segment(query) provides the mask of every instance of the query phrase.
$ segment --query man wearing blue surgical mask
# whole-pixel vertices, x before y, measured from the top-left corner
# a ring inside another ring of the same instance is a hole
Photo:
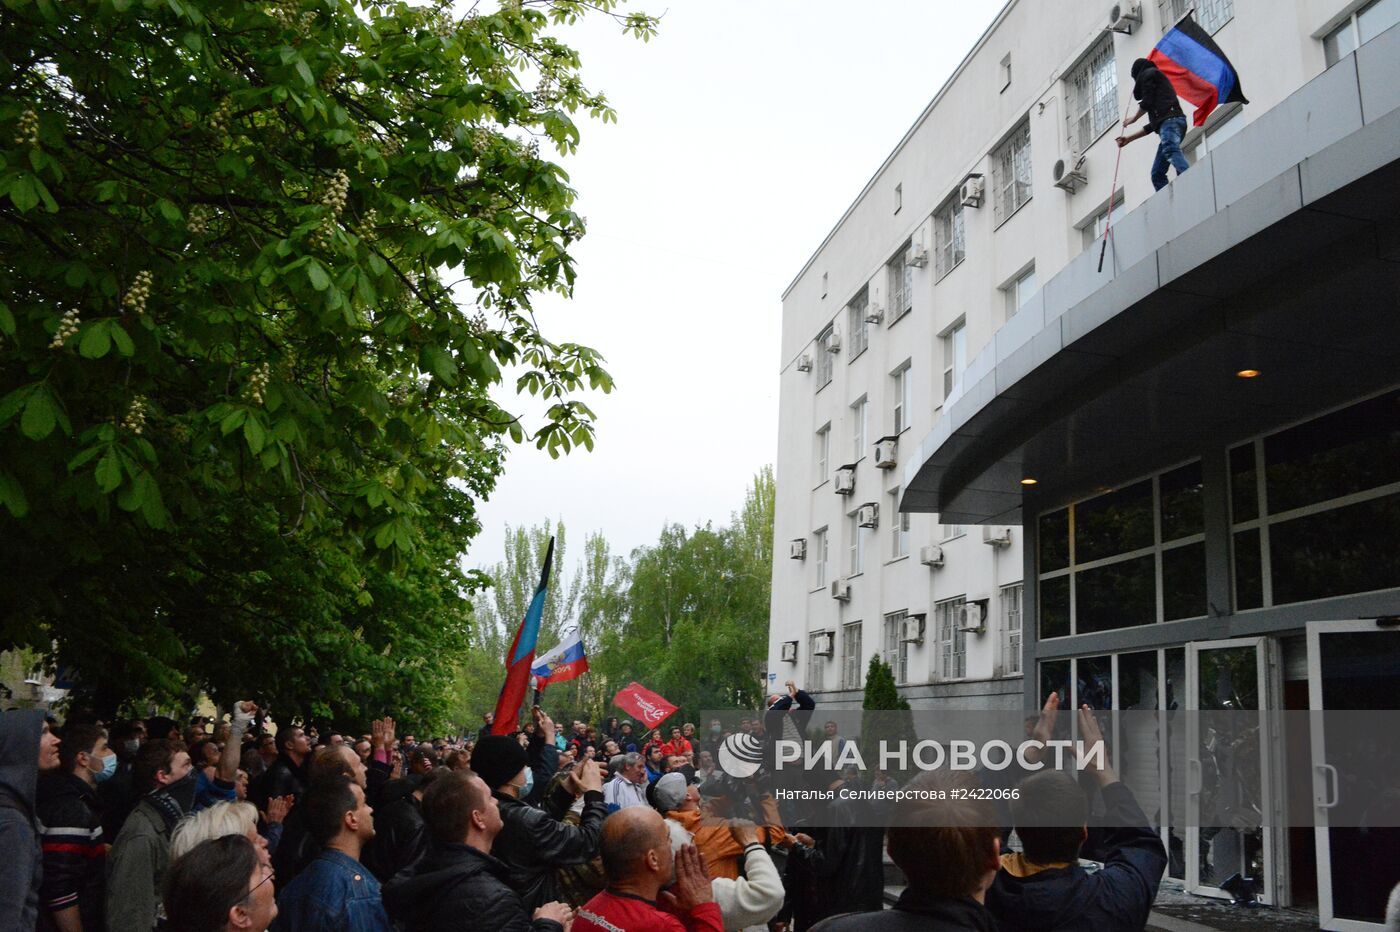
[[[40,889],[39,930],[66,932],[100,932],[103,928],[103,904],[106,849],[102,829],[103,811],[96,792],[97,785],[109,779],[116,769],[117,758],[102,728],[89,724],[71,724],[62,729],[58,769],[40,776],[35,807],[41,827],[43,877]]]
[[[506,883],[519,894],[530,912],[562,897],[557,868],[582,864],[593,859],[598,853],[602,824],[607,815],[599,766],[594,760],[581,761],[547,798],[542,798],[558,765],[554,722],[537,707],[533,711],[536,729],[525,749],[514,736],[491,735],[476,742],[470,768],[483,780],[497,801],[503,826],[492,844],[491,854],[506,866]],[[563,818],[580,795],[584,803],[578,826],[567,823]]]

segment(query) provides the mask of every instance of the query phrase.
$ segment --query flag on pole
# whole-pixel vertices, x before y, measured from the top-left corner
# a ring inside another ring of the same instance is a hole
[[[536,678],[535,688],[538,693],[543,691],[547,685],[576,679],[589,669],[587,654],[581,639],[581,632],[575,628],[558,646],[535,660],[530,673]]]
[[[614,704],[621,708],[645,726],[647,730],[653,729],[678,709],[662,697],[633,681],[617,693],[613,700]]]
[[[1249,103],[1242,92],[1238,75],[1228,59],[1206,30],[1197,23],[1189,12],[1182,21],[1165,34],[1147,58],[1167,77],[1180,97],[1195,105],[1194,126],[1202,126],[1210,114],[1219,104],[1232,102]]]
[[[518,730],[520,712],[528,689],[534,655],[540,630],[544,605],[554,552],[555,541],[551,536],[537,589],[512,643],[506,658],[506,678],[499,696],[491,734],[506,735]]]

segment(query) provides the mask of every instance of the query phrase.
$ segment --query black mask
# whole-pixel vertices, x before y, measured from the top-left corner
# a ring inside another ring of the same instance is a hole
[[[183,778],[165,786],[165,792],[180,806],[182,813],[189,814],[193,809],[196,792],[196,780],[195,775],[193,770]]]

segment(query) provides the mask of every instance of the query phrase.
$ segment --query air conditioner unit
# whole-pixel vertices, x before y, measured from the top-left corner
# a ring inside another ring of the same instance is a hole
[[[903,620],[901,626],[900,641],[904,643],[922,644],[924,639],[924,617],[914,616]]]
[[[875,446],[875,457],[877,469],[893,469],[898,464],[896,459],[897,453],[898,439],[894,436],[888,436],[880,439]]]
[[[815,656],[826,657],[831,657],[834,653],[834,633],[827,632],[817,635],[814,640],[813,653]]]
[[[920,562],[927,566],[936,568],[944,566],[944,552],[940,545],[924,545],[920,551]]]
[[[804,560],[806,555],[807,547],[807,543],[806,539],[795,539],[790,542],[790,558],[797,560]]]
[[[983,543],[997,547],[1009,546],[1011,542],[1011,529],[1008,527],[983,525]]]
[[[1062,159],[1056,162],[1053,169],[1053,176],[1055,186],[1071,194],[1077,193],[1080,188],[1087,184],[1087,169],[1085,156],[1072,155],[1069,161]]]
[[[838,468],[835,473],[834,484],[834,489],[837,495],[849,495],[853,493],[855,486],[855,465],[847,465]]]
[[[799,357],[796,366],[797,371],[804,372],[810,372],[813,368],[813,360],[810,354],[804,354]]]
[[[841,601],[849,601],[850,597],[850,581],[844,578],[839,578],[831,582],[831,592],[832,598]]]
[[[982,633],[985,629],[985,605],[981,602],[968,602],[960,608],[959,630],[966,632]]]
[[[968,175],[960,187],[959,196],[961,204],[965,207],[977,208],[981,206],[985,191],[984,177],[979,174]]]
[[[1115,4],[1110,8],[1108,22],[1110,31],[1131,35],[1135,26],[1140,25],[1142,21],[1141,2],[1136,2],[1125,4]]]
[[[906,265],[918,268],[923,268],[927,266],[928,262],[928,250],[922,244],[914,243],[905,251],[904,261]]]
[[[828,353],[835,354],[839,353],[841,348],[841,340],[839,330],[833,328],[825,342],[825,347]]]
[[[861,505],[857,512],[857,519],[859,527],[868,528],[876,528],[878,525],[879,507],[877,503],[872,502]]]
[[[781,658],[783,662],[792,663],[796,663],[798,655],[798,641],[784,641],[781,647]]]
[[[866,323],[877,324],[882,323],[884,316],[883,307],[877,302],[872,302],[867,305],[864,319]]]

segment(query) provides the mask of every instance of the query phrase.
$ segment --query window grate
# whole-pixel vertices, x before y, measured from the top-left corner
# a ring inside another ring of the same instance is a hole
[[[866,319],[866,314],[868,306],[868,294],[864,289],[848,306],[848,331],[850,335],[850,346],[848,356],[848,362],[852,360],[867,349],[869,344],[869,325]]]
[[[1001,632],[1001,651],[1002,655],[1001,670],[1002,675],[1013,675],[1021,673],[1022,631],[1022,583],[1002,588],[1000,597],[1002,619]]]
[[[966,633],[959,628],[961,621],[961,610],[967,600],[961,597],[936,604],[936,624],[937,644],[935,655],[938,660],[938,675],[940,679],[960,679],[966,677]]]
[[[993,152],[993,178],[994,218],[998,227],[1032,197],[1030,133],[1029,121],[1025,121]]]
[[[1162,24],[1162,29],[1164,33],[1177,23],[1189,11],[1193,11],[1196,22],[1209,33],[1214,33],[1234,17],[1234,0],[1158,0]]]
[[[960,200],[955,197],[947,202],[935,215],[936,277],[941,279],[966,258],[965,218],[964,209]]]
[[[841,689],[858,689],[862,687],[861,676],[863,625],[860,621],[844,625],[842,631],[842,672]]]
[[[1072,152],[1081,153],[1104,132],[1117,122],[1117,75],[1113,41],[1111,35],[1104,37],[1085,59],[1072,71],[1066,80],[1069,92],[1068,141]]]

